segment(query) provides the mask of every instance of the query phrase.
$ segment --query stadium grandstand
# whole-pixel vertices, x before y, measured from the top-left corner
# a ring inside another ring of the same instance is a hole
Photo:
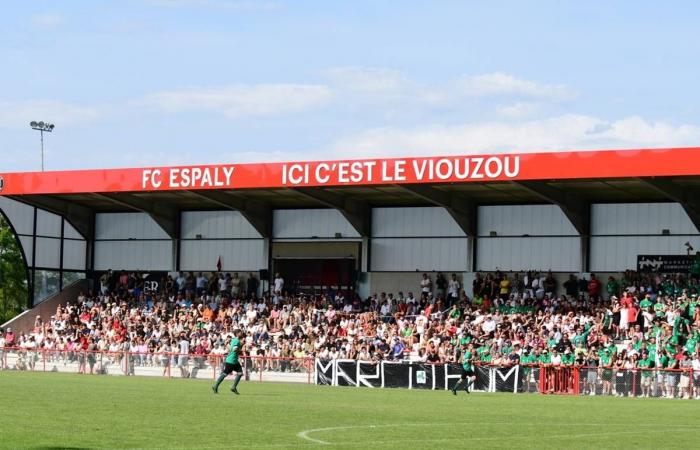
[[[677,148],[283,163],[245,164],[0,174],[0,210],[12,227],[25,259],[30,294],[26,312],[2,326],[0,368],[200,378],[214,378],[226,352],[226,339],[235,327],[247,331],[246,373],[251,378],[343,385],[448,389],[459,377],[455,368],[466,351],[476,355],[478,390],[700,399],[700,148]]]

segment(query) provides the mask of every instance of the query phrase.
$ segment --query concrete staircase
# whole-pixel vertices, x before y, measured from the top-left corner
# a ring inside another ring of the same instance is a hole
[[[30,309],[25,311],[19,315],[0,326],[0,328],[7,329],[9,326],[16,334],[29,332],[33,329],[36,317],[39,316],[46,322],[50,317],[55,314],[58,305],[64,305],[69,302],[75,302],[80,292],[88,293],[89,285],[88,280],[79,280],[66,287],[60,292],[49,297],[44,301]]]

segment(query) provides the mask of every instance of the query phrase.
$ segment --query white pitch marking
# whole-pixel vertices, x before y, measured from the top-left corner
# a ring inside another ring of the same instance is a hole
[[[426,423],[416,424],[404,423],[402,424],[366,425],[331,427],[321,428],[305,430],[297,433],[297,437],[321,445],[333,445],[339,443],[333,443],[310,437],[309,434],[320,432],[353,429],[368,428],[372,429],[377,428],[412,426],[456,425],[454,424],[440,423],[436,424]],[[595,433],[551,435],[539,436],[546,439],[569,437],[577,438],[624,434],[634,434],[639,433],[639,429],[635,431],[623,431]],[[469,437],[465,438],[445,438],[425,439],[424,442],[442,442],[458,440],[463,441],[480,441],[499,440],[503,437]],[[394,440],[390,441],[374,441],[374,443],[384,443],[411,442],[414,440]],[[482,424],[488,425],[501,424],[508,424],[511,422],[482,422]],[[516,439],[523,438],[530,438],[532,435],[509,436]],[[364,443],[348,443],[346,442],[341,445],[364,445]],[[578,424],[583,426],[598,425],[610,425],[608,424]],[[675,425],[670,427],[681,428],[691,427],[689,426]],[[664,432],[664,430],[656,430],[650,432]]]

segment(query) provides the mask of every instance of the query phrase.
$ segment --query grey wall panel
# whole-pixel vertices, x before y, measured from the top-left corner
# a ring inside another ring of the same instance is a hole
[[[267,255],[263,239],[249,239],[247,240],[200,240],[182,241],[180,251],[180,263],[182,270],[209,271],[215,270],[219,256],[221,256],[222,271],[255,271],[266,267]]]
[[[405,208],[373,208],[372,213],[372,237],[423,237],[440,236],[461,237],[466,235],[444,208],[436,207],[425,207]]]
[[[234,211],[206,211],[198,212],[182,212],[182,226],[181,236],[185,239],[194,239],[198,234],[205,238],[260,238],[262,237],[240,212]]]
[[[634,204],[598,204],[592,205],[591,229],[592,235],[621,235],[644,234],[661,234],[663,229],[668,229],[671,234],[698,234],[698,231],[681,206],[676,203],[636,203]]]
[[[350,257],[357,258],[360,250],[359,246],[357,242],[338,241],[332,241],[330,242],[276,242],[272,244],[272,258],[285,257],[325,258]]]
[[[562,212],[560,208],[554,205],[509,205],[505,206],[479,206],[478,211],[478,236],[487,236],[494,230],[498,235],[511,236],[521,236],[525,234],[532,236],[575,236],[579,234],[571,223]]]
[[[19,239],[21,243],[25,256],[27,260],[27,263],[30,268],[33,264],[32,255],[33,257],[33,240],[31,236],[20,236]]]
[[[55,214],[39,209],[37,211],[37,235],[44,236],[57,237],[61,237],[61,224],[62,218]]]
[[[334,238],[336,233],[341,233],[343,238],[353,238],[360,239],[360,235],[345,218],[340,212],[334,209],[309,209],[305,210],[275,210],[273,213],[273,237],[277,239],[308,239],[313,237],[324,238]]]
[[[0,197],[0,208],[8,218],[15,230],[19,234],[33,234],[33,228],[34,208],[23,203],[4,197]]]
[[[84,238],[68,221],[64,221],[64,237],[70,239],[84,239]]]
[[[69,270],[85,270],[86,268],[85,260],[86,256],[86,241],[82,240],[64,240],[63,259],[63,268]]]
[[[171,241],[95,241],[95,270],[106,270],[110,269],[119,270],[123,269],[128,270],[173,270],[172,245]]]
[[[96,239],[169,239],[169,237],[150,216],[144,213],[98,213],[96,216]]]
[[[36,267],[52,269],[60,269],[60,246],[61,240],[53,238],[36,238]]]
[[[576,272],[580,271],[581,256],[580,251],[580,239],[576,237],[530,237],[528,238],[482,238],[477,240],[477,270],[482,271],[502,270],[507,271],[518,271],[532,269]]]
[[[468,238],[372,238],[371,243],[371,261],[370,266],[372,271],[424,271],[440,270],[467,271],[468,249]]]
[[[614,236],[606,237],[600,236],[591,238],[590,263],[591,271],[619,272],[630,269],[636,269],[637,263],[637,255],[644,254],[681,255],[686,253],[685,242],[689,242],[696,249],[700,249],[700,236],[647,236],[643,237],[633,236]]]

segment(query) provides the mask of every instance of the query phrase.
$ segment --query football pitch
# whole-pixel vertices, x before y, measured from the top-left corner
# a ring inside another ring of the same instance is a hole
[[[419,449],[508,448],[512,449],[579,448],[697,448],[700,444],[700,401],[500,394],[461,393],[456,397],[445,391],[389,390],[266,383],[240,383],[240,397],[229,392],[230,380],[223,383],[217,396],[211,392],[210,383],[203,381],[154,378],[93,376],[48,373],[0,372],[0,448],[57,448],[239,449]]]

